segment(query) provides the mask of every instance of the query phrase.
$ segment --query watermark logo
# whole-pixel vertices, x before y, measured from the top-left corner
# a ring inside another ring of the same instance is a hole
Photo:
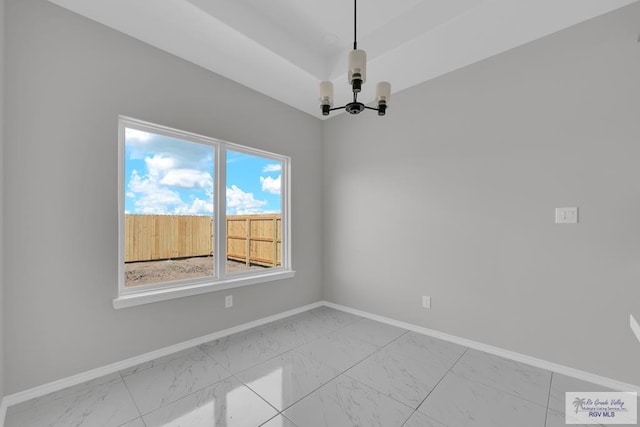
[[[565,424],[608,424],[637,424],[637,392],[567,392],[565,395]]]

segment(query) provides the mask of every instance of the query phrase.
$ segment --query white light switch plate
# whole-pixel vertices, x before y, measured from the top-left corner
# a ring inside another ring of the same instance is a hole
[[[578,207],[566,207],[564,208],[556,208],[556,212],[555,219],[556,224],[578,224]]]

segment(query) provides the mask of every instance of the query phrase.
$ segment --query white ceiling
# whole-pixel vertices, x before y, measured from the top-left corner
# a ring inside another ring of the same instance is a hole
[[[346,57],[353,44],[353,2],[348,0],[48,0],[54,3],[192,62],[305,112],[321,118],[318,100],[318,81],[333,79],[337,106],[348,102],[350,91],[346,76]],[[359,99],[369,102],[373,100],[376,82],[384,80],[392,82],[392,92],[399,91],[639,0],[361,0],[358,4],[358,47],[368,52],[367,82]],[[394,109],[392,98],[389,113]]]

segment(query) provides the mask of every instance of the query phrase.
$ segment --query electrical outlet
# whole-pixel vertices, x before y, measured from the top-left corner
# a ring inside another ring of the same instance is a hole
[[[231,295],[229,295],[225,297],[225,308],[231,308],[233,305],[233,296]]]
[[[431,307],[431,297],[429,296],[423,296],[422,299],[422,307],[430,309]]]
[[[578,207],[567,207],[565,208],[556,208],[556,216],[555,220],[556,224],[578,224]]]

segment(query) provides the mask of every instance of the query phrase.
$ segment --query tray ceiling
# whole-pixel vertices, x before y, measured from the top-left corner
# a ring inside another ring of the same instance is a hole
[[[353,41],[353,2],[343,0],[160,0],[48,0],[54,3],[226,77],[321,119],[317,90],[319,80],[334,80],[336,105],[347,102],[350,89],[346,77],[346,58]],[[637,1],[633,0],[431,0],[365,0],[358,3],[358,45],[368,53],[368,79],[360,99],[373,102],[376,81],[391,81],[394,93]]]

